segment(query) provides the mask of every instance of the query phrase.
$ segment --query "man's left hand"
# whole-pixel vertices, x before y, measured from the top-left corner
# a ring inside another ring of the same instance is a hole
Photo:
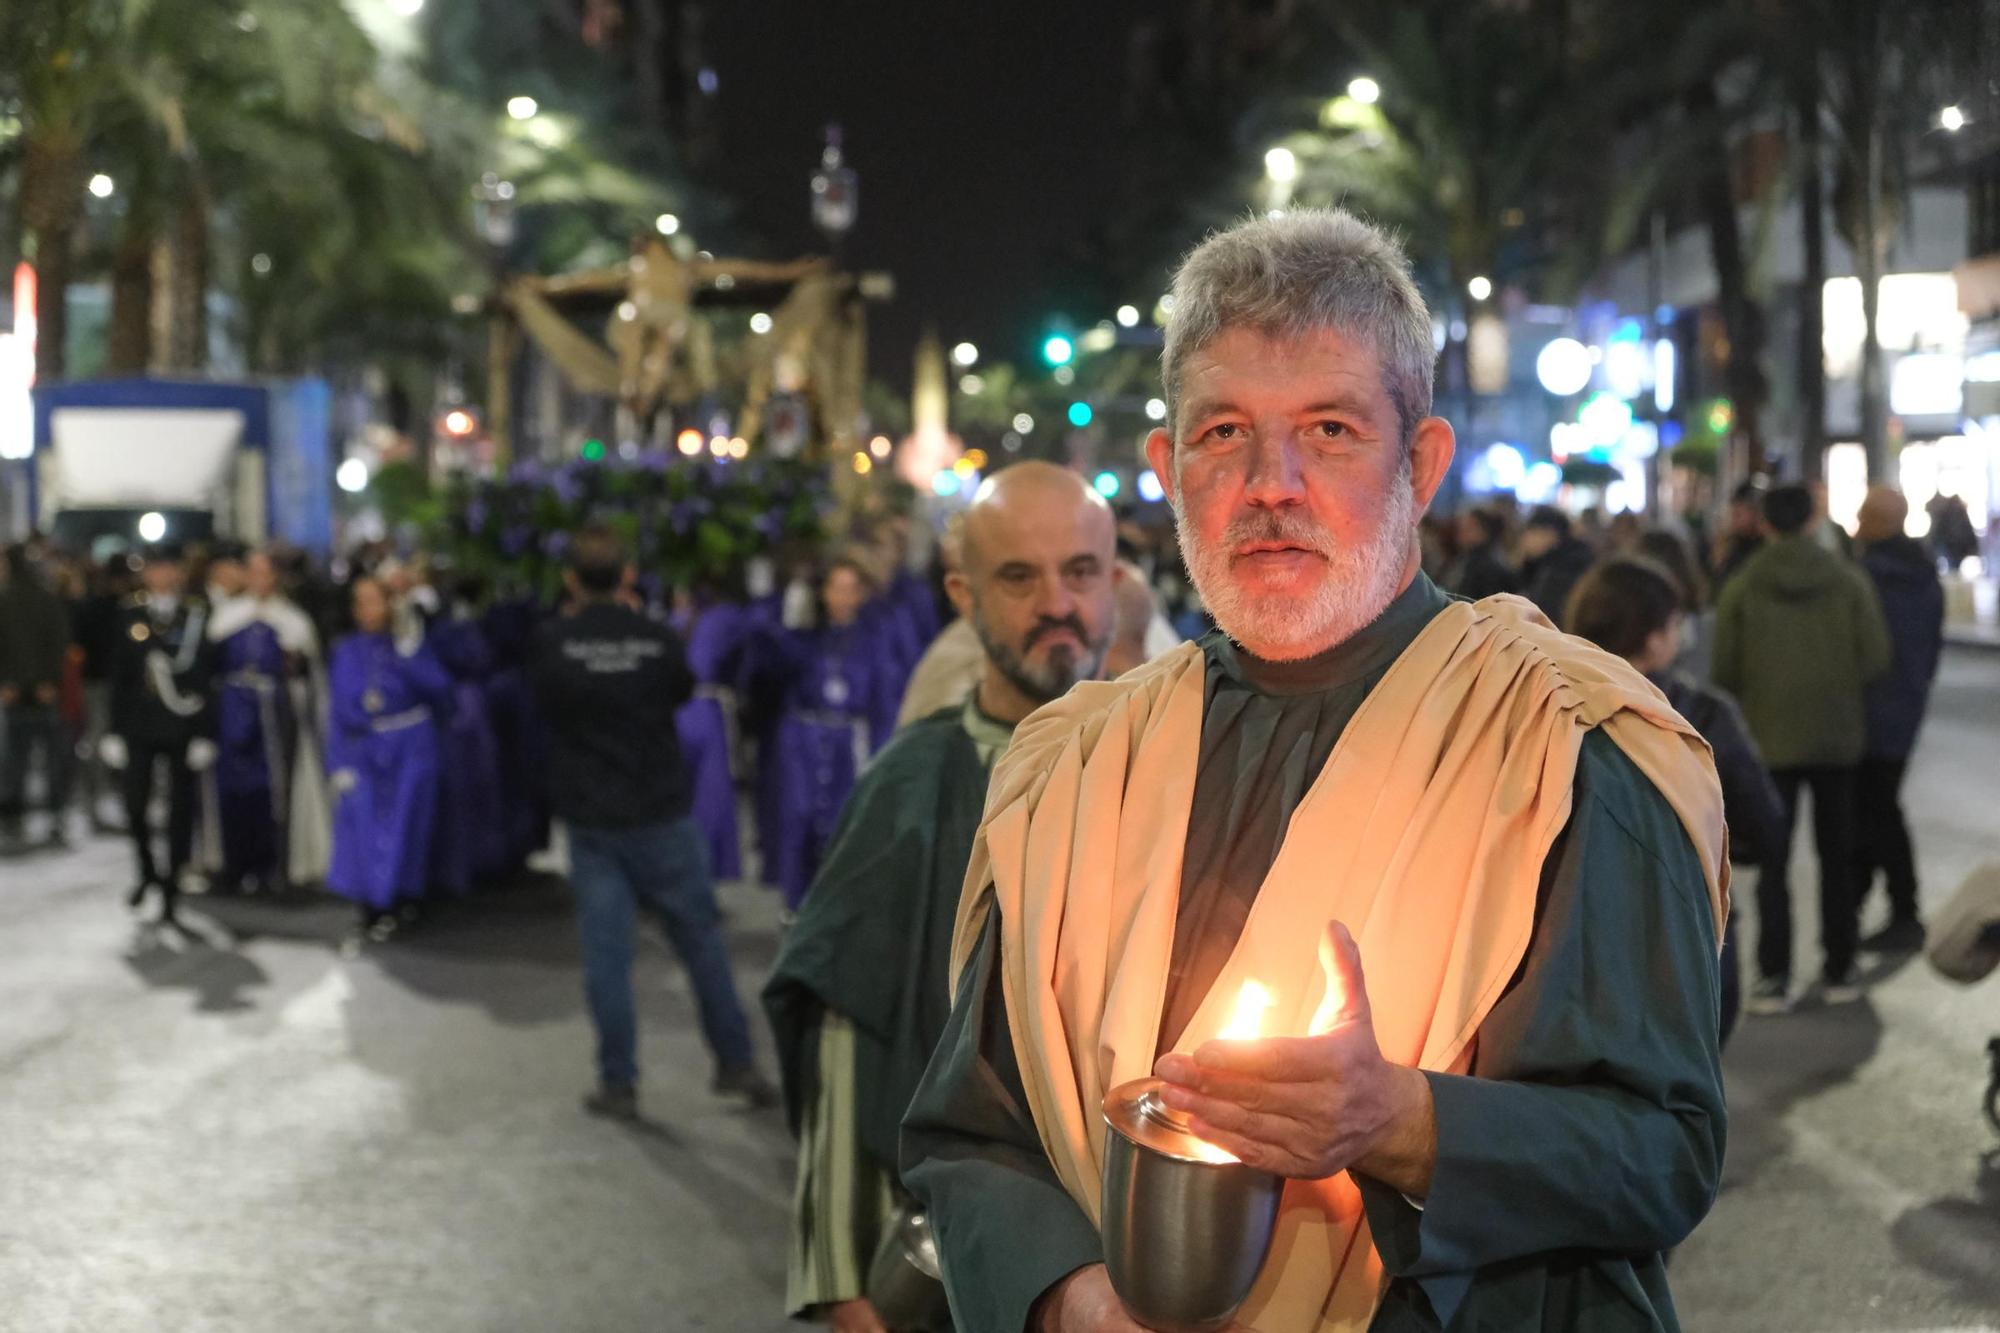
[[[1386,1061],[1376,1043],[1358,948],[1343,924],[1330,922],[1320,950],[1329,988],[1328,1001],[1314,1027],[1325,1031],[1308,1037],[1209,1041],[1190,1055],[1171,1054],[1160,1059],[1154,1072],[1168,1084],[1163,1095],[1167,1104],[1190,1115],[1194,1132],[1252,1167],[1290,1178],[1321,1179],[1352,1168],[1420,1200],[1428,1193],[1436,1154],[1436,1127],[1428,1082],[1420,1071]]]

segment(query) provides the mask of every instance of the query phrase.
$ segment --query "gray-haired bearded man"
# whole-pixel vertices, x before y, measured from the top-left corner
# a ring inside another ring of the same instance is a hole
[[[996,768],[954,932],[955,1005],[904,1125],[904,1179],[928,1207],[961,1330],[1134,1331],[1101,1262],[1102,1099],[1113,1086],[1156,1075],[1163,1099],[1217,1149],[1287,1179],[1277,1233],[1238,1325],[1268,1333],[1363,1329],[1673,1329],[1662,1257],[1708,1210],[1723,1159],[1724,1107],[1718,1062],[1717,951],[1728,883],[1720,796],[1706,746],[1627,665],[1554,630],[1520,598],[1453,601],[1419,572],[1416,523],[1451,464],[1453,432],[1431,412],[1431,321],[1393,241],[1347,213],[1303,211],[1244,224],[1204,242],[1179,271],[1163,361],[1169,424],[1148,438],[1149,461],[1169,489],[1192,577],[1221,630],[1107,684],[1084,684],[1024,722]],[[1240,1039],[1229,1019],[1253,992],[1268,999],[1261,1039]]]

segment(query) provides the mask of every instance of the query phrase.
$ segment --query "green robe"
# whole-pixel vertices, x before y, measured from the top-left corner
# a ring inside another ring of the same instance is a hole
[[[957,905],[994,758],[1011,730],[982,716],[970,699],[905,728],[864,772],[844,809],[826,858],[788,935],[762,997],[774,1031],[791,1126],[802,1142],[787,1304],[793,1312],[858,1296],[880,1234],[895,1205],[898,1126],[948,1014],[948,959]]]
[[[1379,1183],[1357,1176],[1373,1234],[1392,1282],[1374,1327],[1387,1333],[1443,1329],[1675,1330],[1661,1253],[1683,1239],[1706,1212],[1720,1176],[1725,1121],[1718,1048],[1718,970],[1703,868],[1673,809],[1607,737],[1595,732],[1584,740],[1571,819],[1545,862],[1533,940],[1519,973],[1480,1029],[1470,1076],[1429,1075],[1440,1142],[1432,1187],[1421,1209]],[[1102,1260],[1097,1231],[1054,1176],[1025,1103],[997,973],[995,922],[990,919],[961,981],[956,1005],[904,1124],[903,1179],[930,1210],[958,1327],[966,1333],[1019,1333],[1040,1294],[1070,1271]],[[1165,1021],[1194,1004],[1175,988],[1205,987],[1240,929],[1243,885],[1260,883],[1296,805],[1367,692],[1444,601],[1422,576],[1378,621],[1320,661],[1281,669],[1247,662],[1210,636],[1208,698],[1182,894],[1206,939],[1176,939]],[[1259,799],[1231,799],[1231,777]]]

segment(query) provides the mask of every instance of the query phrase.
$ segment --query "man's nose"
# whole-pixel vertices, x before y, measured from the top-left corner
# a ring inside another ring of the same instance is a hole
[[[1257,431],[1246,454],[1247,476],[1245,482],[1245,497],[1250,503],[1265,507],[1280,507],[1304,502],[1305,492],[1301,451],[1295,435],[1289,428],[1270,431]]]

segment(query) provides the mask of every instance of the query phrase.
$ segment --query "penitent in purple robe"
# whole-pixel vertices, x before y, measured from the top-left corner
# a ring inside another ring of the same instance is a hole
[[[707,842],[713,877],[721,881],[741,878],[743,870],[733,769],[733,752],[738,723],[738,682],[750,620],[744,607],[720,602],[700,609],[689,626],[681,627],[696,685],[694,697],[676,711],[676,729],[692,787],[692,813]]]
[[[387,634],[354,634],[336,645],[329,668],[330,721],[326,763],[335,791],[332,858],[326,881],[332,891],[376,910],[388,910],[399,901],[423,896],[429,882],[439,783],[441,715],[449,706],[453,682],[425,647],[404,657]]]
[[[892,735],[902,673],[879,629],[859,620],[854,625],[791,633],[774,641],[783,653],[788,683],[784,707],[761,779],[774,783],[775,826],[768,831],[766,877],[778,886],[788,907],[795,909],[805,896],[862,765]]]
[[[217,748],[213,790],[222,839],[224,875],[231,882],[248,875],[275,882],[282,870],[284,840],[281,835],[289,805],[291,710],[286,674],[286,657],[275,628],[262,621],[252,621],[222,641],[218,649]]]
[[[506,829],[499,774],[500,761],[486,691],[492,660],[485,636],[477,621],[442,616],[429,626],[425,642],[452,680],[452,699],[440,733],[441,773],[437,827],[433,858],[433,883],[441,892],[463,896],[478,882],[501,873],[507,862]]]

